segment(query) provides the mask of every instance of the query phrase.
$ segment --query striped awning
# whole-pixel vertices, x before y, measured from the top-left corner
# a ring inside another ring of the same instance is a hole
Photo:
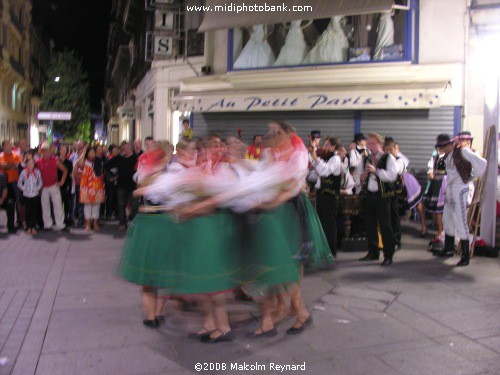
[[[254,2],[246,0],[207,0],[204,19],[198,32],[217,29],[225,29],[249,27],[259,24],[272,24],[286,22],[299,19],[310,20],[331,17],[337,15],[354,15],[374,13],[379,13],[391,10],[394,4],[393,0],[286,0],[268,0],[260,2]]]

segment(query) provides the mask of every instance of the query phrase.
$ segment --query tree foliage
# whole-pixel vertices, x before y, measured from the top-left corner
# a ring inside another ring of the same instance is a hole
[[[65,138],[74,138],[78,136],[84,136],[89,137],[88,125],[90,123],[89,84],[87,80],[87,75],[82,68],[82,62],[77,57],[74,51],[65,50],[64,52],[57,52],[51,59],[47,73],[47,80],[40,107],[41,111],[54,112],[72,112],[72,121],[54,121],[53,133],[62,135]],[[60,77],[57,83],[56,77]]]

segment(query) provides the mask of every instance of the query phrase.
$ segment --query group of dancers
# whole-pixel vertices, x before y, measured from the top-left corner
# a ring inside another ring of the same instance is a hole
[[[139,187],[134,193],[142,202],[139,212],[129,229],[118,271],[119,275],[128,281],[142,286],[142,298],[146,316],[142,324],[155,329],[165,322],[162,311],[167,298],[173,297],[196,302],[203,316],[202,328],[188,336],[208,344],[234,340],[225,302],[235,289],[252,298],[261,308],[261,323],[258,329],[247,334],[250,339],[277,336],[275,324],[291,311],[296,320],[286,334],[298,334],[311,325],[312,317],[303,302],[300,286],[304,267],[327,268],[334,263],[336,236],[331,216],[336,216],[335,203],[346,182],[346,174],[352,177],[355,192],[363,199],[369,253],[359,260],[379,260],[379,232],[382,238],[384,257],[383,266],[390,266],[400,235],[392,219],[394,210],[398,210],[398,198],[404,190],[404,200],[409,208],[421,207],[422,190],[416,179],[406,171],[408,162],[393,139],[384,139],[378,134],[357,134],[349,155],[338,139],[328,137],[325,146],[327,153],[319,154],[316,146],[308,150],[288,122],[272,121],[259,160],[245,159],[246,146],[237,137],[227,137],[223,146],[220,135],[210,134],[204,156],[200,158],[194,141],[182,140],[176,145],[176,155],[172,145],[160,142],[140,157],[136,175]],[[442,153],[447,172],[447,186],[434,177],[427,190],[425,199],[433,203],[437,212],[443,205],[446,239],[443,254],[453,250],[455,232],[462,243],[462,257],[458,266],[468,265],[469,260],[466,215],[466,197],[471,179],[484,173],[486,161],[470,150],[471,133],[462,133],[455,139],[440,134],[435,147]],[[313,169],[317,173],[318,215],[304,191],[306,178]],[[437,159],[434,175],[440,177],[443,163]],[[445,199],[441,196],[446,186]]]
[[[260,161],[244,159],[246,147],[237,137],[227,137],[222,148],[220,136],[213,134],[208,137],[205,162],[197,165],[196,144],[191,141],[180,141],[174,158],[172,147],[160,145],[140,157],[137,174],[140,186],[135,193],[143,203],[128,232],[118,272],[124,279],[142,286],[143,303],[147,316],[143,322],[147,327],[156,328],[164,322],[162,312],[166,297],[180,297],[186,300],[195,300],[203,316],[203,328],[188,335],[205,343],[215,343],[234,340],[226,308],[226,299],[235,288],[240,288],[261,307],[261,328],[247,334],[249,338],[271,337],[277,334],[274,322],[291,309],[296,319],[295,323],[287,330],[287,334],[298,334],[311,325],[312,318],[302,299],[300,284],[304,265],[311,267],[328,267],[334,260],[316,213],[306,195],[301,192],[308,168],[308,152],[290,124],[276,120],[269,125],[269,132],[264,138],[265,146]]]

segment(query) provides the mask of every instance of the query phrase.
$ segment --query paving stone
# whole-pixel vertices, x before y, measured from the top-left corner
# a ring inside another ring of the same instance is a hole
[[[423,313],[416,311],[397,301],[387,308],[386,312],[388,315],[409,326],[414,328],[429,337],[433,337],[447,335],[451,335],[457,332],[444,324]]]
[[[455,375],[464,374],[473,374],[485,371],[486,369],[475,364],[450,351],[446,348],[436,345],[435,346],[408,350],[397,350],[391,353],[382,354],[377,356],[384,362],[401,373],[418,375],[425,374]]]
[[[429,315],[458,332],[463,332],[475,330],[500,328],[500,305],[485,305],[482,307],[476,307],[456,309],[451,309],[445,313],[440,312],[430,313]]]
[[[472,307],[481,306],[485,304],[458,292],[451,291],[446,294],[434,292],[407,293],[403,293],[399,296],[398,301],[421,312],[449,311],[451,309],[459,309],[465,307]]]
[[[193,368],[187,369],[166,358],[159,353],[143,345],[142,346],[122,348],[105,349],[46,355],[42,355],[36,371],[36,375],[67,375],[68,373],[92,375],[111,374],[140,374],[157,371],[161,373],[184,374],[193,374]]]
[[[425,338],[422,334],[415,330],[393,319],[383,319],[375,321],[369,320],[362,320],[348,324],[322,325],[315,324],[316,332],[320,332],[328,330],[332,332],[332,336],[328,335],[324,335],[314,334],[314,329],[310,330],[307,335],[304,335],[304,339],[317,353],[334,352],[340,349],[348,348],[353,349],[374,345],[388,344],[393,342],[420,339]],[[331,322],[335,321],[332,317]]]

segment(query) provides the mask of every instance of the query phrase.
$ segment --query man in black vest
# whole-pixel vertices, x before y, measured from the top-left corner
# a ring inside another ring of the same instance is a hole
[[[390,154],[383,151],[384,139],[378,134],[372,133],[368,135],[368,148],[372,154],[371,163],[366,163],[364,172],[361,177],[365,191],[364,211],[368,242],[368,254],[359,260],[366,261],[379,259],[378,234],[378,229],[380,228],[383,244],[384,260],[381,265],[388,266],[392,264],[395,249],[394,236],[391,224],[390,217],[391,198],[395,196],[393,183],[397,180],[397,170],[395,157]]]
[[[317,195],[317,212],[330,247],[333,256],[336,256],[337,232],[337,202],[340,195],[341,177],[343,166],[341,158],[335,152],[340,144],[339,139],[334,137],[328,137],[323,148],[322,158],[319,158],[314,149],[313,152],[313,159],[312,164],[321,178],[321,185]]]

